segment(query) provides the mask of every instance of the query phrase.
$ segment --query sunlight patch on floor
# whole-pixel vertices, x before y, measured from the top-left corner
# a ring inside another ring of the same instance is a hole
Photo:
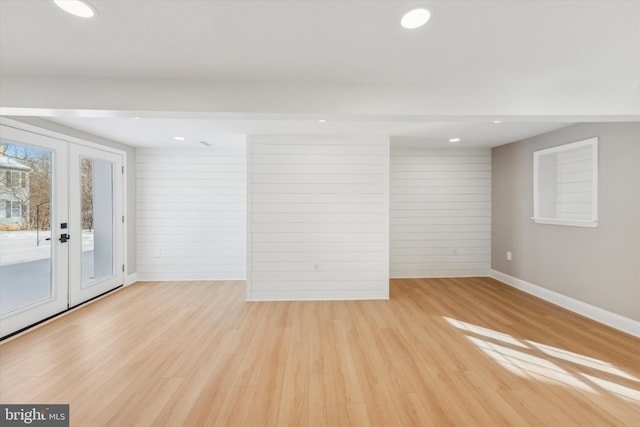
[[[556,382],[586,391],[595,393],[596,391],[584,382],[574,376],[554,363],[543,358],[483,340],[472,337],[466,337],[485,353],[506,369],[515,374],[529,379]]]
[[[519,339],[507,334],[454,319],[443,317],[449,324],[465,332],[466,338],[501,366],[511,372],[521,377],[536,380],[555,383],[596,394],[609,393],[633,403],[640,403],[640,380],[610,363],[563,349],[539,343],[529,340]]]
[[[603,389],[624,399],[636,403],[640,403],[640,389],[633,389],[605,379],[586,374],[581,374],[584,378],[596,384]]]
[[[582,355],[577,354],[569,351],[546,345],[527,340],[525,342],[546,354],[553,357],[566,360],[570,362],[611,374],[634,381],[640,382],[639,379],[617,368],[610,363],[607,363],[597,359]]]

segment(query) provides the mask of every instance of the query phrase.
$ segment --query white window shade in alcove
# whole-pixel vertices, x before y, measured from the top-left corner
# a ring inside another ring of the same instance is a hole
[[[590,227],[597,227],[598,173],[597,164],[598,138],[591,138],[586,140],[533,152],[534,168],[534,214],[532,218],[536,223],[558,225]]]

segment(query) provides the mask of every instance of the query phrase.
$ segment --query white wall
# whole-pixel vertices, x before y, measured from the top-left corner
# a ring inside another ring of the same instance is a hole
[[[242,141],[234,145],[219,147],[175,149],[138,149],[136,158],[137,182],[137,268],[139,280],[217,280],[246,279],[246,143]]]
[[[315,299],[373,299],[388,298],[388,189],[389,137],[254,136],[249,138],[249,272],[248,299],[281,299],[292,300]]]
[[[486,276],[490,266],[491,250],[491,149],[425,149],[408,147],[392,144],[391,155],[390,274],[394,278]]]

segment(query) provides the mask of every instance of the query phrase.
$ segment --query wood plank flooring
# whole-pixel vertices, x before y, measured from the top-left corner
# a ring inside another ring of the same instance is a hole
[[[487,278],[392,280],[390,301],[288,302],[244,302],[244,282],[144,282],[133,285],[0,346],[0,403],[70,403],[72,426],[181,426],[429,426],[481,426],[504,425],[559,426],[640,426],[640,340],[576,315]]]

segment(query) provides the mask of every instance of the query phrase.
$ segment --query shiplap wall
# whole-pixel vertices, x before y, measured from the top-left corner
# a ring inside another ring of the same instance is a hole
[[[225,280],[246,278],[246,141],[244,137],[235,142],[204,148],[160,149],[138,149],[136,158],[137,210],[137,272],[139,280]]]
[[[248,298],[257,300],[358,299],[388,299],[389,256],[388,235],[389,197],[389,141],[387,137],[254,136],[249,138],[249,273]]]
[[[593,215],[593,150],[591,146],[587,146],[580,148],[574,149],[557,153],[556,199],[556,218],[568,219],[591,220]]]
[[[491,233],[491,149],[425,149],[391,144],[390,245],[390,274],[392,278],[487,276],[490,267]]]

